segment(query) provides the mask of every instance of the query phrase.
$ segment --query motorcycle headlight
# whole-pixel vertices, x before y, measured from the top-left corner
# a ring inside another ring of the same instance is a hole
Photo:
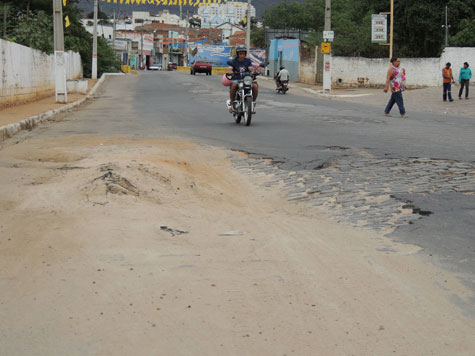
[[[246,77],[245,77],[243,81],[244,83],[244,85],[248,86],[252,85],[252,78],[248,76]]]
[[[244,84],[245,83],[241,82],[239,84],[239,88],[243,88]]]

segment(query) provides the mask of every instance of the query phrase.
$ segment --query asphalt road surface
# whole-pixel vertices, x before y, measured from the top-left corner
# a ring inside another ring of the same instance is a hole
[[[292,89],[286,96],[275,94],[269,81],[261,85],[255,116],[250,127],[235,124],[224,106],[229,92],[220,83],[220,77],[173,72],[153,72],[135,76],[121,76],[108,79],[96,100],[70,115],[71,119],[59,124],[62,129],[90,135],[134,135],[138,137],[164,137],[177,136],[226,148],[248,152],[256,159],[269,158],[282,170],[297,172],[298,182],[290,180],[289,184],[302,183],[323,199],[333,196],[336,204],[344,208],[339,217],[348,222],[357,222],[364,215],[367,227],[376,229],[393,225],[397,227],[389,237],[423,247],[421,256],[452,271],[475,291],[475,123],[472,119],[412,111],[409,119],[402,119],[397,115],[391,118],[384,117],[382,107],[364,105],[298,95]],[[390,220],[397,206],[413,210],[413,217],[400,221]],[[368,196],[386,196],[384,203],[365,204],[366,200],[354,197],[363,191]],[[461,306],[469,313],[475,315],[474,304]]]

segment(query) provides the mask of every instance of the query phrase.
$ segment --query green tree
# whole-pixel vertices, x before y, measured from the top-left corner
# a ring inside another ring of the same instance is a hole
[[[201,19],[197,17],[190,17],[188,21],[190,25],[190,27],[194,28],[198,28],[201,27]]]
[[[312,20],[312,14],[307,11],[306,5],[299,2],[290,2],[286,1],[265,10],[263,15],[264,23],[268,27],[276,29],[291,29],[308,30],[313,27]]]
[[[67,28],[65,28],[65,49],[75,51],[81,55],[83,66],[83,72],[85,77],[90,77],[92,69],[92,35],[86,31],[81,22],[81,12],[77,7],[68,5],[63,9],[64,15],[69,17],[71,25]],[[117,55],[114,52],[105,39],[98,37],[98,76],[100,77],[103,73],[120,71],[121,62]],[[68,0],[68,4],[72,1]]]
[[[460,47],[475,47],[475,19],[463,19],[459,26],[460,30],[455,35],[450,38],[450,41],[453,46]]]
[[[39,11],[28,16],[25,14],[20,14],[17,18],[16,26],[10,31],[9,39],[14,42],[21,44],[25,46],[37,49],[47,53],[52,53],[54,49],[54,41],[51,33],[53,26],[52,16],[48,15],[43,11]]]
[[[252,44],[257,48],[265,48],[266,45],[265,40],[265,29],[264,27],[260,27],[260,28],[254,25],[254,27],[251,26],[251,32],[250,39]]]
[[[472,24],[475,7],[475,0],[421,0],[417,1],[409,0],[396,0],[395,4],[394,19],[394,54],[406,57],[430,57],[439,56],[444,46],[444,30],[442,26],[445,22],[445,6],[448,5],[450,30],[452,35],[450,44],[458,46],[472,46],[473,29]],[[389,11],[389,0],[332,0],[332,25],[335,35],[333,50],[336,55],[378,57],[387,55],[388,51],[387,47],[371,43],[371,15]],[[292,2],[286,1],[268,8],[263,14],[264,25],[274,29],[290,29],[311,31],[310,41],[321,41],[321,35],[324,25],[325,0],[304,0],[300,2]]]
[[[9,11],[7,39],[29,47],[41,50],[49,54],[53,53],[54,49],[53,26],[53,9],[51,0],[18,0],[9,2]],[[81,13],[76,5],[80,0],[68,0],[66,7],[63,7],[63,13],[64,17],[68,16],[70,21],[70,26],[64,29],[64,36],[65,50],[71,50],[80,54],[83,65],[83,72],[86,77],[90,77],[91,73],[92,51],[92,35],[86,31],[81,22]],[[99,76],[106,72],[116,72],[120,70],[120,60],[109,45],[106,40],[98,37],[98,74]]]

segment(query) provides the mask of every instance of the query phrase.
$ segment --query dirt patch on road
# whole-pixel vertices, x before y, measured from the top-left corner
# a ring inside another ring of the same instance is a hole
[[[475,322],[449,301],[469,302],[473,296],[454,277],[420,260],[415,254],[419,250],[416,246],[395,244],[375,233],[334,223],[316,211],[288,203],[277,188],[264,188],[258,183],[267,178],[241,174],[229,166],[228,155],[239,154],[179,141],[143,141],[126,138],[79,137],[4,143],[0,153],[0,331],[0,354],[32,355],[37,354],[59,355],[110,354],[120,355],[157,353],[165,355],[315,355],[471,355],[475,347]]]

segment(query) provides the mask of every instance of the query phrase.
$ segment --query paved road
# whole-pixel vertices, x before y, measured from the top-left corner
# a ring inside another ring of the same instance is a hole
[[[251,153],[252,160],[235,160],[236,167],[266,173],[275,178],[268,184],[284,183],[289,200],[302,200],[307,204],[321,206],[330,211],[335,219],[376,229],[398,227],[390,236],[395,240],[413,243],[423,247],[422,255],[454,272],[475,291],[475,121],[471,119],[411,111],[411,117],[407,119],[384,117],[379,107],[295,95],[292,91],[286,96],[277,95],[270,88],[270,82],[262,84],[256,114],[250,127],[234,124],[224,105],[228,91],[222,87],[217,76],[191,75],[175,72],[157,72],[140,75],[109,78],[96,101],[69,115],[69,119],[55,126],[49,134],[62,135],[66,132],[80,132],[84,134],[134,135],[142,137],[182,136],[197,141]],[[475,314],[475,306],[465,305],[467,311]]]

